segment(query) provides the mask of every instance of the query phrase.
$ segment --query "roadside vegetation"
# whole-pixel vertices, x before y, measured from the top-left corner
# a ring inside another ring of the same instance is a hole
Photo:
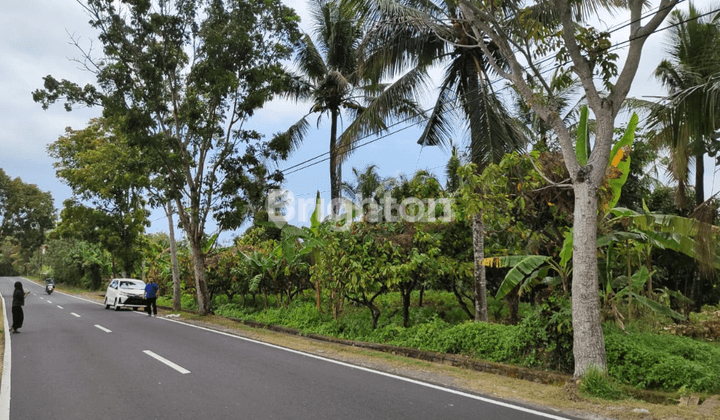
[[[295,328],[302,332],[459,355],[570,375],[582,382],[581,391],[606,399],[627,398],[627,387],[677,393],[720,394],[720,292],[719,199],[705,196],[701,171],[692,186],[688,181],[693,161],[700,172],[704,157],[718,152],[720,52],[719,9],[673,11],[668,57],[655,72],[668,94],[656,103],[626,98],[643,43],[678,2],[663,0],[642,27],[635,21],[625,69],[619,67],[608,33],[592,27],[583,19],[608,2],[553,2],[555,14],[514,2],[502,2],[507,8],[467,1],[401,5],[382,1],[312,1],[314,33],[301,35],[294,11],[275,1],[248,3],[221,0],[209,2],[122,2],[91,0],[85,6],[104,46],[102,60],[81,53],[98,82],[87,87],[49,76],[33,96],[45,108],[55,104],[103,107],[103,118],[90,121],[85,129],[69,129],[48,147],[59,177],[74,190],[56,220],[50,195],[0,171],[0,275],[51,277],[62,287],[102,291],[113,277],[153,279],[161,286],[159,305]],[[275,193],[287,176],[274,168],[307,140],[310,125],[305,118],[267,140],[260,132],[242,129],[257,110],[279,97],[310,101],[310,112],[329,116],[332,215],[322,219],[319,187],[310,223],[294,225],[283,196]],[[365,137],[385,133],[398,121],[425,123],[420,145],[448,147],[443,177],[428,170],[384,178],[376,165],[351,169],[355,179],[342,179],[342,164]],[[441,88],[431,111],[417,105],[433,65],[446,66]],[[516,65],[515,50],[523,46],[526,59],[547,56],[556,60],[555,72]],[[147,234],[149,208],[165,209],[170,234]],[[238,232],[230,244],[216,240],[222,231]],[[500,76],[514,86],[499,90],[493,81]],[[662,184],[664,169],[673,173],[673,184]],[[618,120],[621,105],[636,112]],[[218,222],[218,231],[207,232],[210,216]],[[635,17],[643,2],[629,2]],[[175,228],[184,231],[183,240],[175,240]],[[284,67],[295,56],[295,71]]]

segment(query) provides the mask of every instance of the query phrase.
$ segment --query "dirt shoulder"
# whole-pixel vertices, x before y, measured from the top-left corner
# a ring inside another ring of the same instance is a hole
[[[720,419],[720,395],[706,398],[690,399],[690,405],[660,405],[632,399],[621,401],[608,401],[580,396],[573,382],[561,386],[545,384],[467,369],[442,363],[436,363],[414,359],[390,353],[382,352],[300,336],[246,326],[219,316],[200,316],[188,313],[173,314],[170,310],[161,309],[158,316],[172,315],[170,319],[276,345],[343,362],[487,397],[507,400],[533,408],[586,419],[661,419],[665,420],[686,419]],[[97,293],[73,293],[93,301],[102,302],[102,296]]]

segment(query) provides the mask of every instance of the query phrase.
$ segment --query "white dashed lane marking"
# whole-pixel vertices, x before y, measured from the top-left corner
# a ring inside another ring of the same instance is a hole
[[[81,316],[75,313],[71,313],[71,315],[72,315],[79,318],[80,316],[81,318]]]
[[[97,325],[93,325],[97,328],[108,333],[112,332],[112,331],[102,326],[95,324]]]
[[[159,361],[176,370],[182,374],[188,374],[191,372],[190,371],[164,358],[149,350],[144,350],[143,352],[151,357],[152,357]]]

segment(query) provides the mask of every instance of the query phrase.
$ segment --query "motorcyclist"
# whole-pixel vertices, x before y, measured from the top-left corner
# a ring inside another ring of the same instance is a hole
[[[55,287],[55,284],[53,279],[52,278],[48,278],[45,282],[45,289],[48,294],[51,294]]]

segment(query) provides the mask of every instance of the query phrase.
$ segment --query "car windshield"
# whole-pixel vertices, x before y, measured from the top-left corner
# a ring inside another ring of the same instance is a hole
[[[127,289],[144,289],[144,285],[140,283],[131,282],[125,281],[121,281],[119,285],[120,288]]]

